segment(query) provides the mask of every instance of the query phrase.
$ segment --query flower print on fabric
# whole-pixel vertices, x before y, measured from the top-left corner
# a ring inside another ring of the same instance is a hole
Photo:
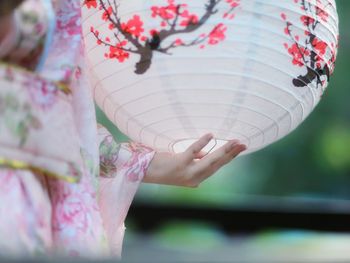
[[[134,182],[141,180],[140,175],[144,174],[148,166],[148,162],[142,162],[143,157],[149,153],[153,152],[152,149],[141,144],[132,142],[128,143],[117,143],[111,135],[106,135],[102,141],[100,145],[100,175],[104,177],[112,177],[116,176],[118,172],[125,174],[125,175],[129,181]]]
[[[142,17],[138,14],[134,14],[131,18],[126,21],[122,21],[118,13],[118,5],[115,0],[111,1],[107,0],[86,0],[84,3],[84,8],[101,10],[101,20],[105,25],[110,35],[102,35],[101,30],[91,26],[90,30],[96,39],[96,44],[105,46],[105,59],[115,59],[122,63],[130,58],[131,55],[139,55],[139,60],[135,66],[135,74],[143,74],[151,67],[152,59],[154,52],[171,55],[171,51],[179,47],[199,46],[202,50],[207,45],[216,45],[225,40],[227,28],[224,23],[225,19],[234,19],[234,9],[240,5],[240,0],[207,0],[201,11],[191,10],[187,3],[181,3],[175,0],[168,0],[164,1],[164,5],[157,5],[151,6],[151,18],[159,25],[146,31]],[[221,17],[222,22],[216,23],[209,32],[205,32],[197,33],[208,21],[213,16],[218,16],[218,8],[223,6],[225,10]],[[185,40],[185,34],[193,35],[192,40]]]
[[[55,1],[54,4],[56,12],[56,26],[51,47],[50,48],[50,54],[46,60],[43,68],[40,73],[42,75],[55,81],[69,83],[74,74],[78,57],[82,55],[83,51],[81,43],[81,15],[80,17],[81,6],[79,0],[67,0],[65,1]]]
[[[57,98],[59,91],[56,85],[55,85],[51,82],[49,82],[37,76],[33,75],[33,76],[27,78],[24,84],[26,86],[32,100],[33,104],[45,110],[50,108],[54,105],[57,100]]]
[[[152,160],[154,154],[154,150],[140,143],[132,142],[119,143],[115,141],[112,135],[104,128],[100,126],[99,130],[100,146],[99,145],[100,153],[100,176],[107,178],[113,178],[117,176],[121,176],[126,177],[128,182],[132,182],[141,181],[151,160]]]
[[[53,233],[53,238],[56,245],[56,249],[62,253],[74,256],[83,256],[83,251],[88,249],[87,254],[92,255],[103,255],[107,250],[107,246],[104,246],[105,242],[105,234],[97,200],[96,192],[86,173],[78,184],[72,184],[59,180],[49,179],[49,185],[52,207],[53,211],[52,215]]]
[[[304,15],[300,16],[300,25],[295,25],[288,20],[288,16],[284,13],[281,13],[281,18],[286,22],[286,26],[284,32],[291,40],[293,44],[284,43],[284,46],[289,55],[292,56],[292,65],[306,69],[306,73],[293,79],[293,85],[296,87],[303,87],[307,86],[311,83],[315,83],[316,88],[320,87],[324,89],[329,81],[330,76],[334,70],[338,46],[338,38],[334,39],[335,42],[327,43],[317,36],[318,25],[322,23],[327,22],[330,18],[328,8],[333,8],[329,1],[321,0],[316,0],[314,4],[311,4],[310,1],[300,0],[292,0],[303,11]],[[294,33],[300,28],[303,30],[303,34]]]
[[[30,103],[22,99],[17,95],[15,90],[11,91],[10,89],[4,90],[0,90],[0,134],[2,129],[6,129],[15,137],[18,142],[18,146],[22,146],[26,143],[28,138],[31,131],[40,129],[42,125],[39,117],[35,115],[35,111]],[[15,74],[12,67],[5,67],[2,72],[4,76],[0,76],[4,81],[8,85],[16,81],[22,81],[23,78]],[[30,78],[29,76],[25,75],[26,80]]]
[[[57,22],[56,27],[57,31],[61,32],[63,37],[67,39],[71,37],[80,37],[81,27],[81,19],[77,19],[76,9],[79,8],[79,1],[69,0],[68,1],[60,3],[61,7],[57,15]],[[69,12],[71,7],[73,12]]]
[[[0,209],[1,220],[0,229],[0,236],[2,239],[0,243],[0,249],[3,256],[12,258],[23,257],[28,255],[35,256],[45,256],[52,247],[51,222],[51,205],[49,197],[45,188],[43,188],[45,181],[43,178],[25,170],[18,170],[2,168],[0,171],[0,198],[1,202]]]
[[[18,146],[22,146],[26,143],[28,138],[31,131],[41,129],[42,125],[39,119],[35,115],[30,104],[20,102],[14,93],[0,94],[0,123],[4,124],[5,127],[0,127],[0,133],[2,128],[6,128],[10,131],[12,135],[18,139]]]
[[[143,157],[149,153],[151,153],[154,151],[152,149],[144,145],[138,143],[130,142],[132,143],[123,144],[123,149],[131,153],[131,157],[129,157],[127,162],[125,163],[124,167],[127,178],[130,182],[134,182],[141,181],[144,174],[145,174],[149,164],[149,160]]]
[[[121,146],[121,144],[116,143],[112,136],[113,135],[107,135],[101,143],[99,148],[100,156],[100,175],[106,177],[110,177],[116,174],[117,170],[117,163]]]

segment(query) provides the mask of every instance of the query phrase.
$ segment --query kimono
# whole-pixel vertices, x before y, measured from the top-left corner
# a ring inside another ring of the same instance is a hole
[[[135,193],[154,155],[154,151],[146,146],[135,143],[117,143],[109,132],[96,124],[94,105],[86,62],[84,56],[81,25],[81,3],[77,0],[25,0],[12,14],[13,26],[0,42],[0,239],[0,256],[52,255],[98,257],[120,256],[124,231],[124,220]]]

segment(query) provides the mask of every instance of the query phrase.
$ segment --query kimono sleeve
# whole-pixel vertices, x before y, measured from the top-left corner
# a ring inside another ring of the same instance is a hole
[[[104,224],[111,251],[115,255],[120,255],[125,228],[124,221],[132,201],[152,159],[155,152],[151,149],[141,144],[135,143],[117,143],[105,128],[99,127],[100,153],[100,159],[99,196],[99,203]]]

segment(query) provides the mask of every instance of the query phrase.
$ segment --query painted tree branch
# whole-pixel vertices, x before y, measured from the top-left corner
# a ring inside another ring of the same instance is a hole
[[[106,58],[117,59],[121,62],[129,58],[130,53],[141,56],[135,67],[135,73],[139,74],[143,74],[150,68],[152,61],[154,52],[171,55],[170,50],[180,47],[189,47],[198,45],[202,48],[207,41],[209,45],[214,45],[222,41],[225,37],[226,26],[222,23],[217,24],[210,32],[201,34],[190,41],[185,41],[180,38],[167,42],[169,38],[192,33],[198,30],[214,15],[218,13],[218,5],[223,2],[229,5],[228,11],[223,16],[224,19],[233,19],[233,11],[239,4],[239,0],[226,1],[220,0],[208,0],[203,8],[205,12],[200,17],[196,14],[189,12],[187,4],[175,4],[175,0],[167,0],[168,5],[152,7],[153,14],[151,15],[156,19],[161,18],[160,29],[152,29],[149,36],[144,35],[143,22],[139,15],[135,15],[125,23],[121,20],[116,0],[86,0],[84,4],[89,8],[94,8],[102,10],[102,19],[109,24],[109,29],[114,31],[112,36],[108,37],[102,37],[97,29],[92,27],[91,31],[96,39],[98,44],[109,48],[109,52],[104,54]]]
[[[328,14],[325,10],[330,4],[323,5],[321,0],[316,0],[316,5],[311,5],[310,1],[300,0],[295,0],[295,4],[300,4],[301,9],[305,11],[307,14],[300,17],[301,22],[305,28],[305,36],[303,37],[293,34],[292,29],[293,24],[287,20],[286,14],[282,13],[281,15],[282,19],[286,21],[286,27],[285,32],[292,40],[293,44],[289,46],[287,43],[284,44],[289,54],[293,56],[293,64],[300,67],[306,67],[306,74],[297,76],[293,81],[293,85],[297,87],[304,87],[315,81],[316,81],[316,87],[322,87],[327,80],[328,83],[331,73],[330,66],[334,67],[336,48],[337,44],[336,43],[331,47],[316,36],[316,31],[321,20],[327,22],[328,18]],[[326,61],[325,56],[326,50],[331,48],[332,58]],[[303,46],[299,45],[303,42]]]

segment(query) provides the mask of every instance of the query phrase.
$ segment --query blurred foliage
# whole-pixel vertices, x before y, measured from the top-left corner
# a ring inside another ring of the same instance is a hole
[[[182,249],[189,250],[197,249],[198,250],[209,249],[216,246],[220,246],[225,239],[224,235],[218,230],[213,226],[208,224],[196,222],[186,222],[174,221],[166,224],[155,232],[152,236],[159,242],[159,246],[176,247],[182,246]]]
[[[329,86],[320,103],[311,115],[297,130],[278,142],[260,151],[250,155],[241,157],[225,167],[214,176],[201,185],[198,189],[189,189],[167,186],[143,185],[139,193],[139,201],[177,202],[184,203],[193,202],[199,205],[221,204],[225,205],[243,201],[250,196],[262,195],[267,196],[314,197],[350,199],[350,90],[348,76],[350,68],[350,0],[337,0],[340,22],[340,47],[337,59],[337,65]],[[97,113],[100,120],[105,125],[120,139],[120,134],[114,126],[103,117],[99,110]],[[126,137],[121,137],[123,141]]]

